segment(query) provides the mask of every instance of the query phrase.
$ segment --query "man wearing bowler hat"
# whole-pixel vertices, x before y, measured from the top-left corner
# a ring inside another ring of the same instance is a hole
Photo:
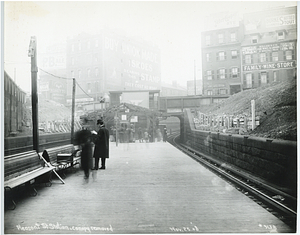
[[[109,158],[109,133],[108,129],[106,129],[104,124],[102,120],[100,119],[98,120],[97,121],[97,125],[99,128],[98,133],[94,132],[96,135],[95,139],[94,137],[95,147],[94,151],[95,167],[94,166],[93,170],[103,169],[103,170],[107,167],[105,166],[106,158]],[[99,168],[99,160],[101,157],[101,168]]]

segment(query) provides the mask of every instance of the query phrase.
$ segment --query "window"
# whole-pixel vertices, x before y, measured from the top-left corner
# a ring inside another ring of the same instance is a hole
[[[99,46],[99,42],[100,41],[96,40],[95,45],[95,47],[98,47]]]
[[[95,68],[95,76],[98,77],[99,75],[99,69],[97,68]]]
[[[252,36],[251,41],[252,44],[257,44],[258,42],[258,36]]]
[[[238,51],[237,50],[233,50],[232,49],[231,54],[232,59],[237,59],[238,57]]]
[[[291,50],[287,51],[285,51],[285,60],[292,60],[293,59],[293,55]]]
[[[261,84],[267,84],[267,72],[261,72],[260,76],[261,82]]]
[[[284,40],[285,38],[285,33],[283,32],[278,32],[277,35],[277,39],[280,40]]]
[[[249,73],[247,74],[246,75],[246,87],[248,88],[252,88],[252,75],[253,74]]]
[[[225,79],[226,78],[226,74],[225,69],[220,69],[219,72],[219,78],[221,79]]]
[[[218,34],[218,42],[220,43],[224,43],[224,34]]]
[[[220,89],[220,94],[223,95],[227,94],[227,90],[225,89]]]
[[[211,61],[210,53],[207,53],[206,56],[206,61],[209,62]]]
[[[218,52],[217,56],[217,60],[218,60],[222,61],[226,59],[226,55],[224,51],[220,52]]]
[[[87,49],[90,49],[90,41],[88,41],[87,45]]]
[[[91,83],[87,83],[87,92],[90,93],[91,93]]]
[[[213,94],[212,90],[207,90],[207,95],[213,95]]]
[[[75,78],[74,73],[74,71],[71,71],[71,77],[74,78]]]
[[[278,71],[273,71],[273,81],[275,81],[276,82],[278,78],[277,79]]]
[[[232,68],[231,71],[231,77],[233,78],[237,78],[238,76],[238,68],[236,67],[234,68]]]
[[[212,72],[213,71],[209,70],[207,72],[207,80],[212,80],[213,76],[212,77]]]
[[[232,33],[231,32],[230,37],[231,42],[233,42],[237,41],[236,34],[237,33]]]
[[[260,62],[266,62],[267,61],[266,54],[267,53],[260,53]]]
[[[211,45],[211,38],[208,34],[205,38],[206,44],[207,46]]]
[[[81,76],[81,70],[78,70],[78,77],[80,80]]]
[[[252,56],[250,55],[245,55],[245,63],[249,64],[252,63]]]
[[[78,49],[81,50],[81,43],[78,44]]]
[[[75,63],[75,62],[74,58],[71,58],[71,65],[74,65]]]
[[[87,75],[89,78],[91,74],[91,70],[89,69],[87,69]]]
[[[272,52],[272,60],[273,62],[278,61],[278,52]]]
[[[74,52],[74,44],[72,44],[71,49],[72,52]]]

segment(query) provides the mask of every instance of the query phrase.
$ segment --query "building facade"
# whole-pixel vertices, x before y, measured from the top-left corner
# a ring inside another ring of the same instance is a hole
[[[282,7],[254,13],[244,14],[242,19],[238,21],[238,25],[234,24],[227,24],[222,28],[215,29],[208,31],[202,33],[202,57],[203,95],[213,96],[220,95],[232,95],[243,90],[259,87],[269,83],[296,77],[297,53],[297,7]],[[222,19],[229,22],[230,18],[226,17]],[[235,27],[228,27],[228,25],[235,25]]]
[[[242,60],[243,88],[246,89],[255,88],[269,83],[291,78],[295,76],[296,72],[297,56],[297,11],[296,7],[289,7],[285,8],[280,8],[267,11],[263,11],[244,15],[244,37],[241,48]]]
[[[16,135],[18,131],[22,131],[22,126],[26,125],[24,117],[25,113],[25,109],[26,93],[19,88],[16,84],[6,72],[4,72],[4,99],[5,97],[4,106],[4,136],[6,137],[12,135]]]
[[[202,68],[203,90],[203,95],[211,96],[218,95],[231,95],[241,91],[241,66],[240,51],[243,33],[241,25],[236,27],[232,27],[219,29],[208,31],[202,33]]]
[[[156,90],[161,88],[161,83],[160,50],[153,45],[140,40],[136,40],[108,31],[103,30],[102,32],[96,35],[81,34],[67,41],[67,76],[75,78],[78,84],[82,89],[76,89],[76,98],[83,99],[91,98],[96,101],[105,96],[111,91],[118,90]],[[68,99],[71,99],[71,90],[68,88]]]
[[[38,63],[40,68],[39,71],[38,88],[39,98],[51,100],[60,103],[65,104],[66,102],[67,89],[66,58],[66,44],[54,44],[44,49],[46,50],[40,53],[38,58]]]

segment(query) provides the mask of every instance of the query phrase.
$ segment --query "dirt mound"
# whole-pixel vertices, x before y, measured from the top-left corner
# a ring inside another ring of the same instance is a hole
[[[237,115],[242,114],[250,116],[251,106],[251,100],[255,100],[256,115],[260,117],[260,125],[248,134],[267,138],[291,140],[297,141],[297,96],[296,79],[292,79],[286,81],[269,84],[260,88],[243,91],[232,96],[220,103],[205,107],[201,111],[207,114],[216,115]]]

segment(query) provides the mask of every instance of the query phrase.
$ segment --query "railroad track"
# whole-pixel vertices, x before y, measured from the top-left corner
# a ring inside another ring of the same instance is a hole
[[[286,224],[296,231],[297,209],[297,198],[290,195],[273,186],[267,184],[263,181],[232,167],[224,167],[224,165],[212,160],[212,159],[203,154],[192,149],[185,145],[178,143],[177,138],[179,137],[179,133],[174,133],[168,136],[168,142],[195,160],[200,163],[213,172],[228,182],[232,185],[238,190],[247,196],[267,210],[281,220]]]

